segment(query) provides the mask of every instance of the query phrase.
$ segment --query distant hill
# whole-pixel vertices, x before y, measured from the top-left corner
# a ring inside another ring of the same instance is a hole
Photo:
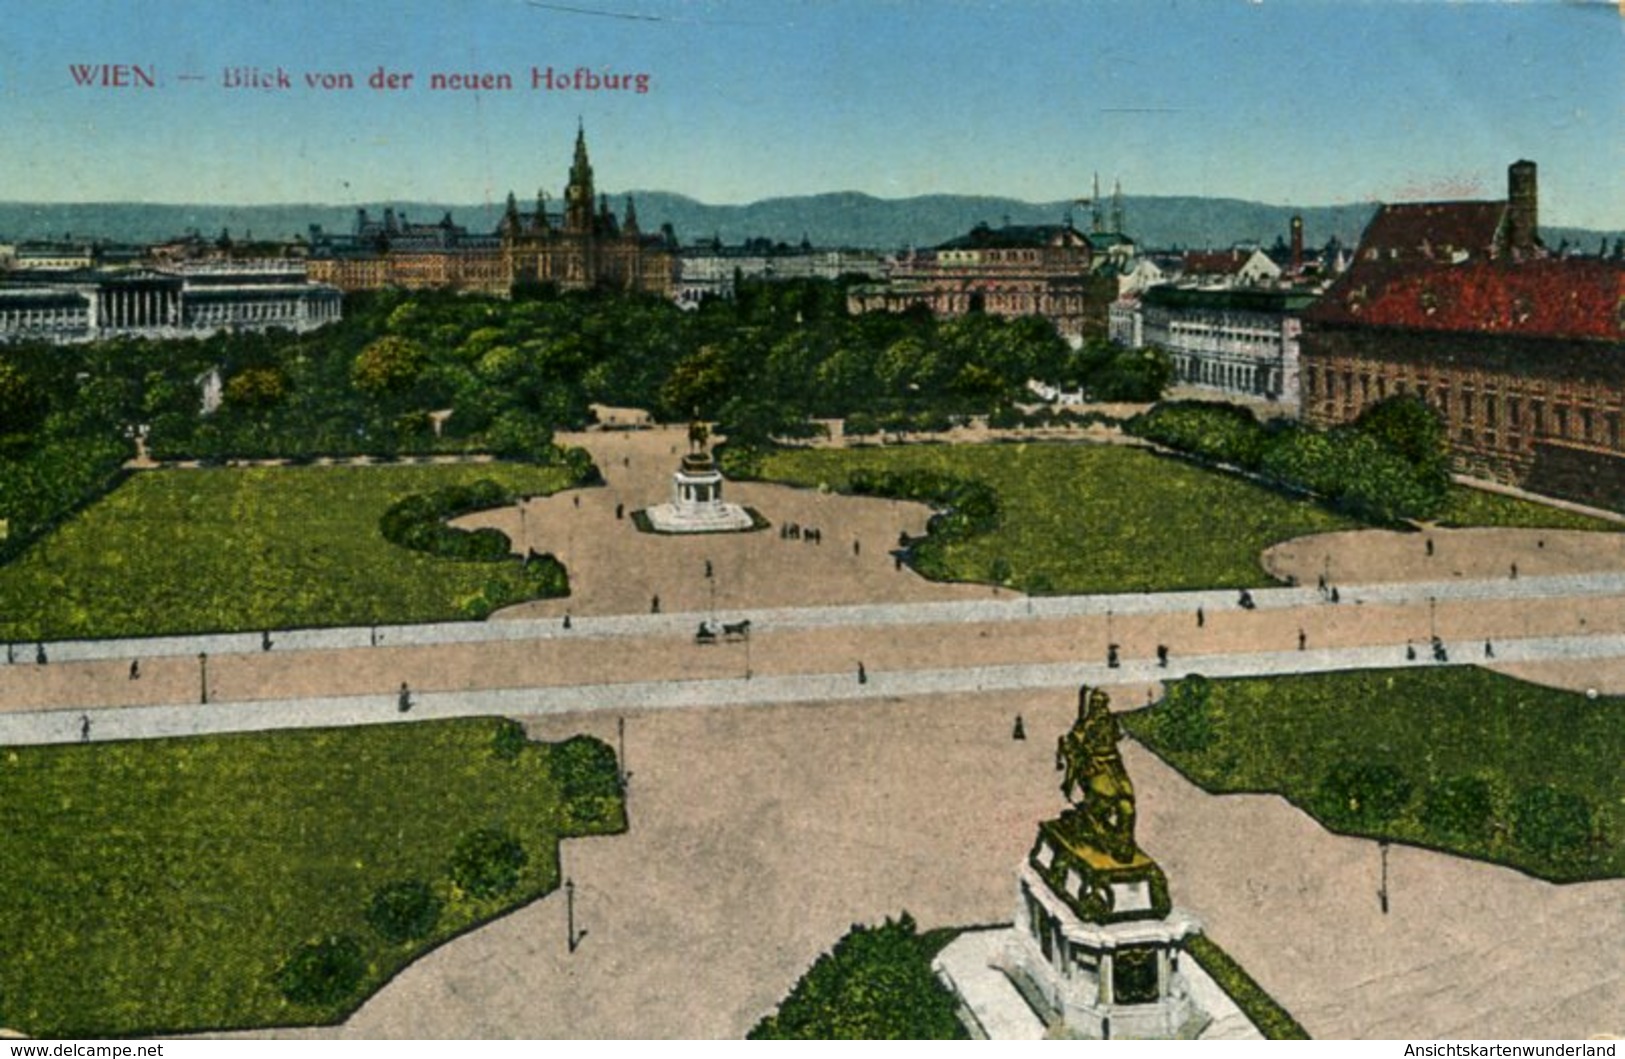
[[[669,222],[684,245],[718,235],[727,245],[758,237],[795,244],[805,237],[816,245],[888,250],[939,244],[985,221],[988,225],[1058,223],[1070,214],[1078,228],[1089,229],[1089,209],[1066,202],[1032,203],[1002,197],[937,195],[885,200],[854,191],[768,199],[745,205],[711,205],[668,192],[635,192],[640,220],[647,230]],[[233,238],[284,239],[305,235],[312,223],[334,233],[352,229],[356,206],[286,204],[261,206],[0,203],[0,241],[72,237],[146,243],[195,231],[211,239],[227,229]],[[1242,241],[1270,245],[1287,235],[1291,216],[1303,216],[1307,243],[1316,247],[1332,236],[1353,247],[1375,208],[1374,204],[1298,207],[1220,198],[1125,196],[1124,205],[1127,232],[1148,248],[1220,249]],[[457,222],[475,231],[491,231],[500,216],[501,204],[480,205],[410,202],[362,204],[376,216],[388,205],[415,222],[433,222],[449,211]],[[1600,241],[1625,237],[1625,232],[1543,227],[1542,237],[1553,248],[1563,239],[1587,252],[1594,252]],[[609,198],[619,211],[625,195],[617,192]]]

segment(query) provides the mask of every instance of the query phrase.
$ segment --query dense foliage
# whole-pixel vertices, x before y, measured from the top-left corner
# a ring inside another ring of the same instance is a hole
[[[367,921],[386,941],[401,943],[426,937],[432,932],[441,914],[443,903],[424,880],[412,879],[390,883],[376,891],[367,911]]]
[[[301,1005],[330,1006],[350,998],[363,979],[367,969],[360,946],[352,937],[337,935],[307,944],[294,953],[277,973],[277,984],[283,995],[292,1003]]]
[[[1207,681],[1195,676],[1173,683],[1163,702],[1124,717],[1127,728],[1196,782],[1211,791],[1268,791],[1281,793],[1335,831],[1414,844],[1508,864],[1544,878],[1561,881],[1625,875],[1624,823],[1618,807],[1625,804],[1625,776],[1617,766],[1625,754],[1625,730],[1616,723],[1621,700],[1540,687],[1478,669],[1444,667]]]
[[[1382,524],[1435,517],[1443,510],[1450,486],[1447,448],[1437,413],[1414,397],[1391,397],[1371,407],[1350,427],[1327,431],[1279,422],[1261,425],[1249,410],[1228,404],[1188,401],[1162,403],[1124,425],[1128,432],[1196,456],[1254,471],[1288,487],[1313,492],[1338,508],[1366,521]]]
[[[450,486],[430,493],[413,494],[396,501],[380,517],[379,528],[384,538],[392,543],[436,556],[465,561],[498,561],[510,556],[512,545],[507,535],[493,528],[466,530],[448,525],[446,520],[469,512],[506,506],[515,502],[517,496],[488,477],[470,483]]]
[[[830,952],[820,956],[774,1013],[763,1019],[749,1034],[750,1039],[949,1039],[967,1036],[955,1013],[955,999],[930,970],[930,962],[936,947],[916,933],[915,921],[906,913],[877,927],[855,926]]]
[[[520,873],[529,857],[518,838],[500,829],[483,828],[467,834],[458,844],[449,863],[448,875],[462,892],[474,897],[494,897],[508,892],[518,883]]]

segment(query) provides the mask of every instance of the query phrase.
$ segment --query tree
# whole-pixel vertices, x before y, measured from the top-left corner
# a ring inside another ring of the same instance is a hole
[[[1411,784],[1397,766],[1379,762],[1343,761],[1334,765],[1323,778],[1315,794],[1314,807],[1323,820],[1334,826],[1362,829],[1372,829],[1392,821],[1411,798]]]
[[[471,832],[459,842],[449,865],[452,881],[465,893],[477,898],[493,897],[509,892],[517,885],[520,872],[528,861],[528,856],[517,838],[501,830],[489,828]]]
[[[375,892],[367,913],[368,923],[389,942],[402,943],[428,936],[433,930],[440,916],[442,904],[427,884],[420,880],[413,879],[387,884]]]
[[[1591,838],[1593,826],[1593,813],[1590,804],[1583,796],[1546,785],[1524,789],[1515,799],[1511,811],[1513,840],[1522,849],[1541,856],[1561,861],[1573,859],[1585,850]]]
[[[417,342],[394,335],[389,335],[370,342],[354,360],[351,375],[352,381],[357,389],[374,396],[400,393],[410,388],[416,381],[428,362],[427,354]]]
[[[233,374],[227,381],[224,388],[224,400],[229,405],[243,409],[264,410],[281,403],[288,393],[288,378],[279,368],[268,366],[257,366],[243,369]]]
[[[19,367],[7,360],[0,360],[0,437],[27,435],[42,425],[49,410],[49,402],[45,391]]]
[[[336,1004],[350,997],[364,976],[367,966],[359,946],[354,939],[343,935],[335,935],[305,945],[293,954],[276,975],[276,983],[286,999],[297,1004],[326,1006]]]
[[[1456,776],[1443,779],[1429,786],[1425,793],[1421,816],[1422,821],[1437,832],[1453,838],[1484,841],[1490,838],[1494,822],[1494,807],[1491,786],[1487,780],[1474,776]]]

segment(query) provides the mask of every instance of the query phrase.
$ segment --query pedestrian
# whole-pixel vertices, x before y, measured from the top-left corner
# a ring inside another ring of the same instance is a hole
[[[903,565],[903,556],[901,552],[894,552],[894,570],[900,572]]]
[[[1012,734],[1013,741],[1024,741],[1026,737],[1022,715],[1017,714],[1015,718]]]
[[[1200,604],[1196,610],[1196,623],[1199,629],[1205,626],[1205,614],[1204,609]]]
[[[370,643],[372,647],[377,647],[379,641],[377,628],[375,625],[370,628]]]
[[[42,665],[47,664],[48,660],[46,650],[42,642],[38,642],[36,650],[36,665]]]
[[[1430,536],[1425,542],[1425,552],[1428,557],[1433,557],[1434,553],[1434,543]]]
[[[857,680],[860,685],[867,683],[867,675],[865,667],[862,661],[859,661],[857,667]]]
[[[579,509],[580,505],[580,496],[576,494],[573,498],[574,507]]]
[[[128,676],[130,680],[134,680],[139,679],[140,675],[139,660],[131,660]]]
[[[1318,576],[1317,586],[1320,593],[1324,596],[1327,590],[1326,575],[1323,573]]]
[[[1416,658],[1416,652],[1413,644],[1409,641],[1406,642],[1405,656],[1407,661],[1414,661]]]
[[[1107,662],[1108,668],[1118,668],[1120,664],[1119,653],[1119,645],[1115,644],[1109,644],[1107,652]]]
[[[1487,638],[1484,644],[1484,656],[1487,658],[1495,658],[1492,642]]]
[[[708,580],[713,579],[713,565],[711,560],[707,559],[704,562],[704,577]]]
[[[271,650],[273,643],[270,632],[266,630],[262,632],[261,643],[262,651],[267,652]]]
[[[81,714],[80,723],[80,742],[86,742],[90,741],[91,721],[87,714]]]
[[[660,598],[658,594],[654,594],[651,599],[651,608],[650,612],[653,614],[660,614]]]
[[[572,626],[570,613],[567,611],[563,618],[563,629],[569,630]]]
[[[859,540],[854,539],[853,544],[853,552],[855,558],[861,555],[861,544]]]
[[[398,712],[403,714],[409,711],[412,707],[411,693],[407,682],[402,682],[398,696]]]
[[[1340,603],[1340,594],[1338,588],[1334,586],[1331,590],[1330,601],[1334,604]]]
[[[1510,579],[1515,581],[1518,577],[1518,566],[1516,562],[1512,562],[1510,565]]]
[[[1166,668],[1168,664],[1169,654],[1169,649],[1166,645],[1158,644],[1156,648],[1156,653],[1159,667]]]
[[[623,467],[629,468],[630,464],[629,456],[623,456]]]
[[[1306,650],[1306,633],[1304,629],[1300,628],[1298,631],[1298,650],[1302,651]]]
[[[624,503],[617,503],[615,509],[615,518],[620,521],[624,516]]]

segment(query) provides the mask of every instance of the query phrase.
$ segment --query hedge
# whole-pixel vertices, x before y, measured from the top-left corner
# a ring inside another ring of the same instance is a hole
[[[1186,950],[1237,1005],[1268,1040],[1307,1040],[1311,1037],[1301,1024],[1263,989],[1251,976],[1218,945],[1205,935],[1196,934],[1185,941]]]

